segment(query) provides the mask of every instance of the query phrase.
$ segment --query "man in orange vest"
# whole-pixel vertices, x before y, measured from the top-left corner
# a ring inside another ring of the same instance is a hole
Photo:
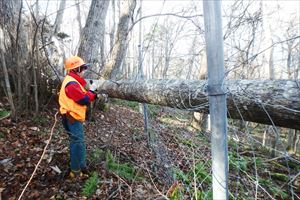
[[[92,84],[89,89],[90,90],[85,89],[86,83],[87,82],[83,79],[83,75],[88,66],[80,57],[76,56],[72,56],[65,60],[65,69],[67,70],[67,74],[62,83],[59,96],[60,113],[62,114],[62,119],[63,125],[70,137],[70,172],[69,176],[73,178],[77,176],[81,176],[86,170],[86,148],[84,138],[83,122],[85,121],[86,115],[87,105],[94,101],[96,97],[95,88],[96,90],[96,85]]]

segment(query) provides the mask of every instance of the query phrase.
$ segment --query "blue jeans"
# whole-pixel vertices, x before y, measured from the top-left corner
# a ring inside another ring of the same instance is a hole
[[[70,121],[66,116],[62,116],[62,122],[64,127],[69,135],[70,143],[70,169],[76,171],[82,169],[86,167],[86,148],[85,144],[83,126],[82,122],[76,120],[71,122]]]

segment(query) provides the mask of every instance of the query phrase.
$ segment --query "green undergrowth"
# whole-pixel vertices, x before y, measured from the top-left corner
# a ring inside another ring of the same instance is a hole
[[[0,108],[0,119],[6,117],[10,114],[10,111],[9,111],[5,109]]]
[[[171,195],[170,194],[170,199],[177,200],[179,200],[183,198],[185,193],[190,195],[188,196],[193,196],[195,200],[196,199],[211,199],[212,195],[212,194],[210,190],[210,186],[212,183],[212,177],[210,171],[210,162],[205,163],[201,161],[197,163],[196,162],[194,166],[192,165],[188,171],[183,171],[177,168],[174,169],[175,179],[182,183],[182,186],[175,189]],[[194,187],[195,183],[198,187]]]
[[[35,125],[40,126],[47,126],[49,123],[49,119],[45,118],[47,117],[41,116],[36,116],[32,118],[32,121]]]
[[[133,101],[129,101],[120,99],[112,99],[111,102],[117,105],[128,107],[135,111],[138,111],[138,102]]]
[[[251,144],[243,140],[240,142],[230,139],[228,140],[229,190],[229,199],[252,199],[251,195],[255,195],[255,183],[259,183],[261,187],[257,190],[259,195],[269,195],[276,199],[289,199],[287,184],[290,180],[287,174],[287,169],[292,170],[291,174],[296,174],[300,171],[300,166],[288,160],[266,161],[272,159],[270,148]],[[171,132],[178,144],[186,150],[187,158],[184,159],[185,164],[173,168],[173,175],[179,184],[172,190],[171,194],[168,194],[169,199],[176,200],[183,199],[188,196],[191,199],[212,199],[212,191],[211,159],[210,154],[196,154],[193,156],[187,152],[201,152],[203,146],[211,148],[210,133],[188,129],[185,125],[187,120],[172,112],[162,112],[159,106],[149,105],[149,116],[153,117],[158,120],[164,129]],[[133,178],[135,173],[134,168],[130,167],[126,164],[119,164],[111,153],[106,155],[106,159],[108,164],[108,168],[123,177],[129,180]],[[128,107],[138,112],[138,103],[121,100],[117,104]],[[138,141],[141,139],[133,135],[133,140]],[[234,121],[234,125],[239,126],[238,122]],[[259,130],[263,130],[263,127],[258,126]],[[254,132],[254,129],[249,131]],[[194,164],[193,159],[196,160]]]
[[[98,148],[97,148],[90,153],[90,158],[91,162],[97,162],[101,160],[105,155],[105,153],[102,149]]]
[[[99,183],[99,180],[97,172],[93,172],[91,176],[87,179],[83,186],[82,191],[82,195],[88,197],[92,196],[96,191],[98,183]]]
[[[245,146],[243,148],[239,146],[239,152],[244,152],[245,155],[241,155],[235,151],[238,146],[231,141],[229,143],[229,166],[230,174],[236,174],[234,175],[241,178],[230,181],[230,186],[232,191],[236,190],[239,191],[239,199],[249,199],[246,194],[249,189],[250,185],[245,185],[245,182],[239,180],[247,174],[247,179],[250,179],[252,183],[250,184],[253,186],[257,180],[261,188],[260,187],[258,192],[266,195],[266,191],[270,195],[275,199],[288,199],[289,197],[286,190],[286,187],[282,188],[281,186],[286,184],[289,180],[289,177],[287,175],[280,172],[285,167],[278,162],[265,162],[269,157],[269,151],[259,151],[257,148],[254,155],[249,147]],[[257,174],[254,172],[257,171]]]
[[[129,108],[137,112],[139,111],[139,103],[134,101],[130,101],[119,99],[112,99],[112,103]],[[148,116],[154,118],[158,116],[160,112],[161,108],[161,107],[157,105],[147,104],[148,110]]]
[[[259,178],[259,184],[269,192],[274,198],[279,199],[279,198],[282,199],[286,199],[288,198],[288,194],[279,187],[280,186],[275,185],[274,181],[272,179],[268,178],[269,179],[263,178]]]
[[[129,181],[136,180],[140,180],[143,178],[139,176],[135,168],[131,164],[127,163],[120,163],[113,154],[109,151],[107,151],[106,156],[106,163],[107,169],[111,172],[115,173],[119,176],[127,180],[131,180]]]
[[[258,181],[262,188],[258,189],[260,194],[266,194],[266,192],[274,198],[277,199],[288,199],[289,195],[286,187],[282,188],[281,186],[286,184],[290,180],[287,174],[281,172],[283,168],[288,168],[281,161],[277,161],[276,164],[267,162],[269,154],[265,155],[261,152],[259,150],[255,151],[255,155],[249,150],[247,146],[242,146],[230,140],[228,143],[229,150],[228,154],[229,174],[229,186],[230,190],[229,195],[229,199],[250,199],[248,189],[254,186],[256,178],[258,178]],[[170,199],[175,199],[173,200],[181,199],[186,195],[193,197],[192,199],[204,199],[212,199],[212,193],[211,189],[212,181],[212,176],[210,172],[211,168],[211,160],[205,161],[200,156],[194,155],[198,161],[193,167],[193,159],[189,158],[189,170],[183,170],[176,168],[174,171],[175,177],[183,186],[176,188],[170,195]],[[197,145],[199,145],[199,140],[186,138],[178,134],[176,136],[178,142],[187,147],[193,149],[197,149]],[[200,132],[196,136],[196,138],[201,140],[206,145],[210,145],[205,135]],[[296,171],[299,169],[291,164],[290,169]],[[251,181],[247,184],[243,181],[239,180],[244,179],[250,180]],[[194,186],[196,181],[197,187],[195,188]],[[255,170],[257,170],[257,176],[255,174]]]
[[[244,157],[239,155],[235,152],[229,152],[229,169],[232,170],[242,170],[246,171],[248,168],[249,161],[248,157]]]
[[[118,160],[116,156],[113,155],[111,151],[105,151],[101,149],[97,148],[91,152],[89,158],[91,162],[95,162],[96,163],[105,159],[106,166],[108,170],[108,171],[112,172],[125,179],[126,180],[131,180],[129,181],[136,180],[141,180],[142,177],[139,176],[134,166],[133,166],[129,163],[122,163]]]

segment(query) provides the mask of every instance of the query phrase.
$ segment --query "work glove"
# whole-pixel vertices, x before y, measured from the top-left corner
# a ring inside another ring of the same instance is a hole
[[[93,92],[98,92],[96,91],[98,87],[95,83],[92,83],[91,85],[90,83],[89,90]]]

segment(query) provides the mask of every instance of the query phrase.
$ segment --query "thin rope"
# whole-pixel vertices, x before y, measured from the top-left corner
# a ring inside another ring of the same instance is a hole
[[[45,147],[44,148],[43,152],[34,170],[30,178],[27,183],[18,199],[18,200],[22,200],[21,199],[27,188],[34,176],[43,158],[48,146],[49,145],[52,138],[53,133],[55,126],[57,122],[57,118],[58,112],[56,112],[55,117],[55,121],[51,129],[50,136],[47,142]]]

